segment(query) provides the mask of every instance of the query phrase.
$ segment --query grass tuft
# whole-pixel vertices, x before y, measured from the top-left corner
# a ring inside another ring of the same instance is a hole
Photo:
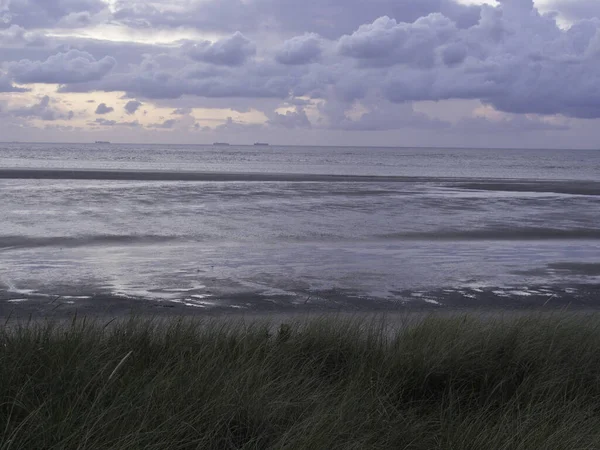
[[[69,323],[33,322],[22,324],[8,322],[0,330],[0,450],[37,449],[347,449],[543,449],[600,449],[600,317],[562,314],[483,318],[474,316],[432,317],[401,322],[361,318],[324,318],[283,323],[179,319],[169,321],[137,318],[103,323],[75,316]]]

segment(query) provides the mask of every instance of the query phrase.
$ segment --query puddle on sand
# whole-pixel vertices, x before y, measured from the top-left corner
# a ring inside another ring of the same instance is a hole
[[[435,300],[427,298],[424,298],[423,301],[427,303],[441,306],[442,304],[439,302]]]
[[[533,293],[528,291],[522,290],[511,290],[507,292],[510,295],[520,296],[525,297],[529,297],[533,295]]]

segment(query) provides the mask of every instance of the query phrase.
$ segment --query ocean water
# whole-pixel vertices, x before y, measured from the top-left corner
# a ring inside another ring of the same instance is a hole
[[[259,300],[276,308],[318,301],[345,305],[344,299],[360,299],[363,306],[384,300],[390,303],[444,305],[444,297],[433,293],[459,294],[477,300],[478,293],[495,293],[491,301],[502,303],[508,297],[569,293],[600,282],[600,151],[293,147],[238,147],[137,145],[0,144],[0,301],[16,304],[46,297],[59,296],[72,306],[84,299],[123,298],[208,309],[221,307],[253,309]]]

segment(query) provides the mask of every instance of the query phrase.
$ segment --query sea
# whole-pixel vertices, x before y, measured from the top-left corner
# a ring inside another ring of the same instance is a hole
[[[240,146],[0,143],[0,315],[23,308],[33,311],[91,311],[105,308],[134,307],[185,311],[374,310],[413,308],[516,308],[564,306],[594,307],[600,303],[597,287],[600,283],[600,151],[587,150]]]

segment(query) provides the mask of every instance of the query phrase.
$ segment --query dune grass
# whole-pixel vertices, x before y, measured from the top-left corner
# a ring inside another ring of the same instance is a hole
[[[567,450],[600,448],[600,317],[576,315],[529,316],[483,320],[474,316],[430,317],[401,324],[394,330],[382,319],[325,318],[280,325],[187,319],[166,321],[135,319],[105,324],[76,319],[67,324],[50,323],[10,324],[0,330],[0,449],[466,449],[524,449]]]

